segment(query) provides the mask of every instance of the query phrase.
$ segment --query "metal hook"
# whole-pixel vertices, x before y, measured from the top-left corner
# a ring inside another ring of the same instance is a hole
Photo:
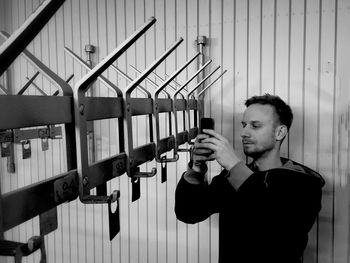
[[[183,144],[188,141],[188,132],[185,128],[185,112],[187,109],[187,105],[186,100],[183,100],[184,107],[183,108],[184,114],[183,118],[184,126],[184,131],[180,133],[179,134],[178,129],[177,112],[180,108],[181,111],[180,101],[177,98],[177,94],[183,89],[201,72],[212,62],[212,60],[208,60],[205,64],[192,75],[173,95],[173,112],[175,123],[175,135],[176,133],[175,148],[179,151],[189,151],[186,149],[179,149],[179,145]]]
[[[156,157],[155,157],[157,162],[174,162],[178,160],[179,156],[177,152],[175,141],[175,137],[173,135],[168,137],[161,140],[160,138],[159,119],[159,115],[160,111],[159,104],[160,100],[158,98],[159,93],[177,76],[191,63],[201,54],[198,52],[191,58],[180,68],[171,75],[154,93],[154,108],[153,115],[155,120],[156,128],[157,148]],[[164,152],[173,149],[174,153],[172,158],[162,158],[160,154],[165,153],[160,150],[164,148]],[[171,133],[171,112],[169,116],[169,123],[170,135]],[[166,144],[168,147],[162,147],[161,148],[160,144]],[[172,106],[169,110],[170,112],[172,111]],[[170,103],[172,102],[170,99]]]
[[[89,181],[93,181],[94,177],[92,177],[92,167],[89,165],[87,151],[87,139],[86,135],[87,131],[87,116],[85,107],[86,99],[86,92],[94,81],[101,76],[101,80],[105,79],[100,75],[117,59],[138,39],[157,21],[152,16],[147,23],[146,23],[135,32],[104,59],[87,73],[81,80],[79,80],[75,87],[74,94],[74,105],[76,128],[76,136],[77,140],[76,144],[78,165],[77,169],[79,177],[79,198],[84,203],[106,203],[110,201],[112,197],[104,195],[90,195],[90,189],[95,185]],[[120,89],[116,90],[118,95],[122,95]],[[110,163],[109,167],[113,165]],[[84,62],[82,64],[86,66]]]
[[[179,40],[174,43],[155,61],[141,74],[137,78],[131,82],[124,92],[125,96],[125,103],[124,114],[126,126],[126,134],[128,134],[128,140],[129,158],[128,167],[127,171],[129,176],[133,178],[138,177],[147,177],[155,175],[157,169],[153,168],[151,172],[141,172],[136,169],[140,162],[135,157],[137,153],[134,148],[133,144],[132,131],[132,125],[133,107],[132,100],[136,100],[136,98],[132,99],[131,96],[132,91],[164,60],[184,41],[181,37]],[[142,157],[147,159],[146,161],[154,159],[155,153],[155,145],[153,141],[152,121],[152,117],[150,117],[150,122],[149,126],[150,130],[151,143],[140,147],[138,150],[148,150],[149,152],[146,157],[144,154]],[[138,196],[137,194],[134,196]]]

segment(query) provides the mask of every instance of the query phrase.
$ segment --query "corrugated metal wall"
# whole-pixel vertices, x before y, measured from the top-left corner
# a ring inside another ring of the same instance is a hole
[[[87,72],[63,51],[66,46],[85,59],[84,46],[88,43],[98,47],[92,61],[96,64],[147,20],[151,15],[157,18],[157,24],[117,61],[115,65],[132,77],[136,76],[129,66],[131,64],[142,70],[161,54],[172,43],[181,35],[186,41],[156,70],[159,75],[171,74],[198,50],[194,41],[198,35],[206,35],[209,41],[205,49],[206,58],[213,58],[213,67],[220,65],[229,72],[206,94],[205,114],[215,118],[217,130],[230,139],[237,150],[241,152],[239,129],[245,99],[256,94],[270,93],[277,94],[290,103],[294,111],[295,119],[289,138],[283,147],[283,155],[303,163],[320,172],[327,181],[323,198],[323,208],[310,236],[309,245],[305,253],[304,262],[348,262],[349,238],[348,194],[350,117],[349,107],[350,63],[350,0],[340,0],[141,0],[125,1],[101,0],[68,0],[27,48],[65,80],[74,72],[72,86]],[[176,164],[168,164],[168,182],[160,184],[160,176],[141,180],[141,200],[132,203],[130,183],[126,175],[110,182],[110,189],[121,189],[121,231],[111,243],[108,239],[108,211],[105,205],[83,205],[78,200],[58,207],[58,229],[46,237],[46,245],[49,262],[216,262],[218,253],[218,221],[216,215],[197,225],[186,225],[176,220],[173,210],[175,186],[186,166],[189,157],[183,152]],[[15,146],[16,172],[12,174],[7,173],[5,157],[0,160],[1,182],[1,192],[4,193],[66,171],[64,140],[50,141],[49,151],[42,152],[40,141],[32,140],[32,158],[23,160],[21,145]],[[16,30],[42,1],[30,0],[0,0],[0,29],[11,33]],[[94,122],[96,152],[94,158],[98,160],[117,153],[116,120]],[[7,84],[3,75],[0,79],[0,83],[14,95],[36,71],[21,57],[13,63]],[[12,240],[24,241],[39,232],[38,218],[27,222],[5,233],[5,237]],[[137,117],[135,121],[135,143],[141,145],[149,141],[146,118]],[[109,68],[104,74],[122,89],[128,84]],[[45,79],[39,77],[34,82],[50,95],[57,89]],[[96,96],[114,96],[113,92],[98,83],[93,88]],[[193,65],[176,80],[181,83],[196,70],[197,65]],[[215,175],[221,168],[213,162],[210,168],[210,176]],[[40,257],[37,252],[23,262],[38,262]],[[32,86],[26,94],[40,94]],[[153,161],[142,168],[148,170],[156,165]],[[154,88],[147,83],[143,83],[149,90]],[[166,134],[165,126],[161,133]],[[6,262],[12,261],[0,258]]]

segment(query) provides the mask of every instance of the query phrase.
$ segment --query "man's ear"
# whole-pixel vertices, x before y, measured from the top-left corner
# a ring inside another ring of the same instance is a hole
[[[275,134],[277,142],[278,141],[282,141],[286,136],[288,132],[288,130],[286,126],[284,125],[278,125],[276,128]]]

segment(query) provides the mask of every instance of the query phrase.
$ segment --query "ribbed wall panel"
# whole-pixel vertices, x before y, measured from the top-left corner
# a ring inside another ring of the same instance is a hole
[[[292,105],[295,117],[289,136],[282,148],[283,155],[305,164],[320,172],[326,180],[321,213],[310,233],[309,244],[305,252],[304,261],[309,263],[348,262],[349,246],[349,211],[348,180],[350,160],[349,92],[350,74],[350,2],[346,0],[159,0],[67,0],[27,48],[27,49],[65,80],[73,73],[72,88],[87,72],[64,51],[65,45],[86,60],[85,44],[97,46],[92,58],[93,65],[97,64],[147,20],[151,15],[157,18],[156,24],[116,61],[115,65],[134,79],[137,75],[128,65],[143,70],[162,54],[164,50],[181,36],[186,40],[156,71],[160,76],[170,75],[198,51],[195,41],[198,35],[208,36],[208,43],[205,48],[205,59],[213,59],[211,70],[218,65],[229,71],[205,95],[205,115],[215,118],[216,129],[229,139],[243,158],[239,131],[245,100],[250,96],[267,92],[279,95]],[[121,192],[120,205],[121,231],[111,243],[108,238],[108,208],[104,205],[84,205],[77,200],[58,207],[58,229],[45,238],[48,262],[116,262],[125,263],[218,262],[218,216],[214,215],[206,221],[193,225],[188,225],[176,220],[174,212],[174,195],[176,184],[186,167],[188,155],[180,152],[180,161],[168,164],[168,182],[161,184],[160,172],[155,177],[141,180],[141,199],[131,203],[131,185],[126,174],[108,183],[109,192],[118,188]],[[1,193],[8,192],[66,171],[65,146],[64,140],[50,140],[49,151],[42,151],[40,140],[31,140],[32,157],[23,161],[21,145],[15,145],[16,173],[7,173],[7,158],[0,158]],[[12,34],[43,1],[33,0],[0,0],[0,29]],[[99,160],[118,153],[118,125],[116,120],[94,121],[94,154],[90,154],[90,160]],[[18,57],[12,65],[10,73],[0,77],[0,85],[14,95],[37,72],[24,58]],[[5,238],[24,242],[30,237],[39,233],[39,219],[35,218],[6,232]],[[132,118],[135,126],[133,137],[136,146],[150,141],[148,120],[143,116]],[[121,89],[125,89],[129,83],[111,68],[103,74]],[[115,96],[115,92],[97,81],[91,89],[92,96]],[[57,88],[39,75],[34,82],[47,93],[52,95]],[[176,80],[183,84],[199,67],[193,62]],[[161,113],[162,137],[168,135],[168,118]],[[210,163],[209,178],[221,171],[218,163]],[[160,165],[153,162],[141,166],[141,170],[148,170],[156,166],[160,170]],[[22,262],[39,262],[40,254],[36,253]],[[32,85],[24,95],[40,95]],[[141,84],[152,92],[153,88],[147,81]],[[133,96],[142,97],[142,93],[137,90]],[[13,262],[1,256],[0,262]]]

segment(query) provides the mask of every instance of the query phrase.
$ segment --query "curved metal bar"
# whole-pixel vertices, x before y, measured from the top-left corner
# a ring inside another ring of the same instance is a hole
[[[217,71],[220,67],[221,66],[217,66],[215,69],[204,78],[193,88],[188,92],[187,96],[188,100],[189,98],[195,90],[197,90],[207,79]]]
[[[181,137],[178,131],[177,105],[177,94],[179,94],[181,90],[183,90],[193,79],[209,65],[212,61],[213,60],[209,60],[199,69],[174,93],[173,98],[173,112],[175,123],[175,137],[176,135],[175,144],[175,148],[179,151],[184,151],[184,149],[180,149],[178,148],[179,144],[179,142],[184,142],[188,141],[188,132],[185,127],[185,113],[187,106],[186,100],[184,100],[185,104],[185,112],[184,110],[183,113],[183,118],[184,130],[181,135]]]
[[[208,60],[205,64],[190,77],[179,89],[178,88],[174,94],[173,99],[175,99],[177,95],[178,94],[191,82],[194,78],[212,62],[212,60]]]
[[[111,67],[121,75],[125,79],[131,82],[132,81],[134,80],[125,73],[118,68],[112,64]],[[151,97],[151,93],[145,89],[145,88],[140,85],[138,87],[147,97]]]
[[[172,74],[169,78],[165,80],[161,86],[154,92],[155,96],[158,96],[159,92],[161,91],[177,76],[192,62],[201,54],[198,51],[194,56],[187,61],[182,67]]]
[[[155,120],[156,134],[156,138],[157,144],[158,146],[161,142],[160,138],[159,119],[159,101],[158,97],[160,92],[177,76],[191,63],[201,54],[198,51],[193,57],[188,60],[185,64],[171,75],[159,88],[154,91],[154,105],[153,115]],[[179,154],[178,156],[177,151],[175,141],[176,141],[174,135],[172,135],[171,137],[170,135],[168,142],[173,139],[174,143],[170,144],[167,150],[173,149],[173,157],[171,158],[163,158],[162,159],[161,154],[158,150],[160,148],[157,148],[156,154],[155,158],[157,162],[176,162],[179,158]],[[171,127],[172,129],[171,118],[171,112],[169,112],[169,134],[172,134]]]
[[[154,75],[156,78],[162,82],[163,82],[166,80],[164,79],[154,72],[152,71],[150,74]],[[134,66],[130,65],[129,65],[135,72],[139,72],[139,73],[141,72],[137,70]],[[174,90],[176,90],[176,88],[175,88],[171,85],[167,85]],[[148,76],[147,79],[149,79]],[[156,85],[158,86],[157,83]]]
[[[144,80],[145,80],[148,75],[160,64],[166,59],[166,57],[170,55],[178,46],[178,45],[182,43],[183,39],[184,38],[181,38],[174,43],[171,46],[167,51],[163,53],[163,55],[154,62],[144,71],[143,71],[141,75],[140,75],[128,85],[124,92],[126,96],[126,97],[130,97],[131,94],[134,89]]]
[[[64,2],[66,0],[47,0],[40,5],[36,10],[6,41],[6,42],[1,45],[0,50],[0,77],[12,63],[16,58],[35,37],[41,30],[50,19],[56,12]]]
[[[80,58],[80,57],[67,47],[64,47],[64,50],[70,55],[86,69],[90,72],[92,69],[91,65],[86,62]],[[122,96],[122,92],[119,88],[106,78],[104,76],[100,75],[97,78],[108,87],[115,91],[117,93],[118,97],[120,97]]]
[[[146,79],[153,87],[157,89],[160,86],[158,85],[151,79],[147,76]],[[139,74],[141,74],[141,71],[140,71],[133,66],[131,65],[129,65],[133,70]],[[164,90],[162,92],[167,96],[165,97],[170,98],[170,94]]]
[[[62,79],[55,73],[38,59],[31,53],[25,49],[23,50],[22,51],[22,55],[36,68],[52,82],[52,83],[57,85],[62,91],[64,96],[71,96],[73,95],[73,91],[72,89],[67,82]],[[9,38],[9,34],[3,31],[0,31],[0,35],[3,39],[7,39]]]
[[[129,176],[133,178],[142,177],[149,177],[155,175],[157,169],[154,169],[150,172],[140,172],[137,166],[136,153],[133,144],[133,139],[132,137],[133,133],[132,126],[133,106],[131,94],[136,87],[161,63],[183,42],[182,37],[174,43],[155,61],[134,80],[130,83],[128,87],[124,91],[125,102],[124,109],[124,118],[125,122],[126,130],[125,134],[128,134],[128,149],[129,161],[127,167],[127,171]],[[148,160],[153,159],[155,154],[155,145],[153,141],[153,135],[152,112],[147,113],[149,117],[150,141],[151,141],[150,145],[154,146],[154,150],[152,154],[152,157],[148,156]],[[153,104],[152,107],[153,110]]]
[[[198,101],[196,100],[195,99],[193,94],[195,90],[196,90],[212,75],[221,67],[219,66],[218,66],[210,73],[197,84],[192,90],[188,92],[187,99],[187,105],[188,125],[189,129],[188,144],[192,144],[191,140],[196,137],[196,136],[198,132],[197,121],[197,117]],[[194,127],[190,129],[191,125],[191,112],[190,114],[191,109],[194,110]],[[192,99],[189,98],[192,97]]]
[[[178,81],[172,80],[172,83],[174,83],[176,91],[179,87],[183,86],[177,82]],[[169,75],[165,73],[165,77],[168,78],[169,78]]]
[[[79,177],[79,197],[82,203],[106,203],[111,202],[113,196],[101,195],[91,195],[90,192],[91,187],[89,181],[93,179],[91,170],[88,161],[88,156],[87,127],[87,116],[85,107],[86,99],[86,92],[94,81],[117,59],[138,39],[157,21],[152,16],[147,23],[146,23],[135,32],[121,44],[110,54],[98,64],[80,80],[77,83],[74,90],[74,106],[76,129],[76,135],[77,143],[76,141],[77,158],[78,162],[77,169]]]
[[[199,92],[198,97],[199,97],[208,89],[218,80],[228,71],[226,70],[224,70],[218,77],[211,82],[204,88]]]

